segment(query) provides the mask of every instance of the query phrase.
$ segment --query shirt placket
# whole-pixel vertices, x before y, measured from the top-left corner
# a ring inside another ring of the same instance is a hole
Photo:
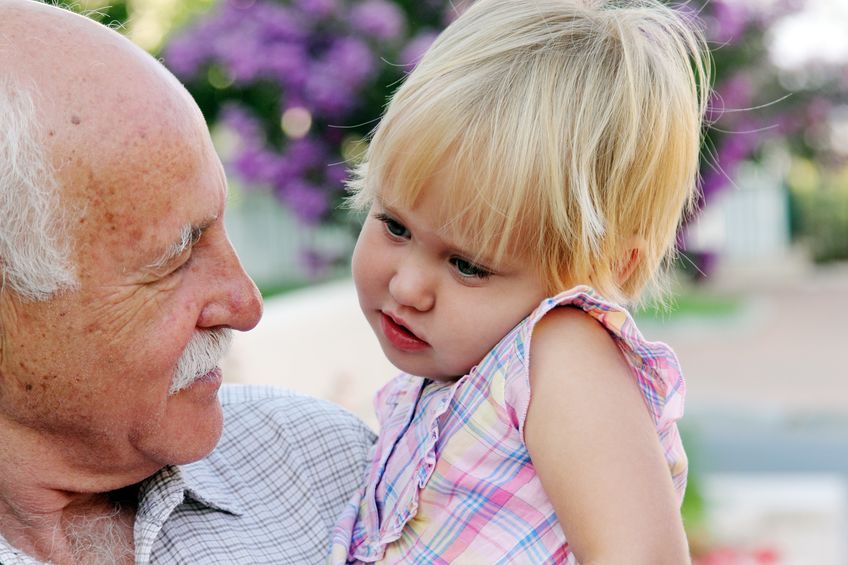
[[[178,467],[167,467],[143,485],[139,497],[139,506],[134,526],[135,554],[135,565],[149,565],[155,541],[166,521],[176,509],[185,500],[185,486]]]

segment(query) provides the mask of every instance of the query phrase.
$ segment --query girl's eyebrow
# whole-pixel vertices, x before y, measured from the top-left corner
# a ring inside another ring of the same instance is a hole
[[[494,273],[499,272],[499,269],[493,268],[494,262],[491,257],[484,254],[473,253],[451,241],[447,241],[439,232],[432,232],[431,236],[438,240],[438,243],[449,251],[451,255],[457,255],[472,262],[479,267],[483,268]],[[402,214],[385,203],[379,196],[375,196],[375,202],[382,210],[386,214],[395,218],[406,227],[414,234],[416,230],[416,226],[410,226],[408,220],[404,218]]]

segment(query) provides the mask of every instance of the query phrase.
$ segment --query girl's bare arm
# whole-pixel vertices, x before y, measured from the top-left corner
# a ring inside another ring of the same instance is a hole
[[[654,425],[628,365],[609,333],[589,315],[575,308],[560,308],[551,312],[536,325],[531,343],[530,368],[531,398],[525,425],[525,441],[532,460],[545,490],[552,502],[571,548],[582,565],[599,564],[656,565],[690,563],[688,547],[670,474]]]

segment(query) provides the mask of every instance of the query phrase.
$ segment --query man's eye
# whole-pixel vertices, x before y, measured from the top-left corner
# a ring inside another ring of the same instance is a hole
[[[484,279],[489,277],[492,273],[488,270],[474,264],[474,263],[458,257],[451,257],[450,262],[462,277]]]
[[[379,214],[375,217],[384,224],[388,233],[394,237],[398,238],[407,239],[411,237],[411,234],[405,226],[392,218],[384,214]]]
[[[177,266],[171,273],[172,275],[177,273],[183,270],[188,267],[191,262],[192,257],[190,254],[187,259]]]
[[[187,250],[166,269],[162,274],[162,278],[167,278],[175,275],[185,270],[191,262],[192,257],[190,251]]]

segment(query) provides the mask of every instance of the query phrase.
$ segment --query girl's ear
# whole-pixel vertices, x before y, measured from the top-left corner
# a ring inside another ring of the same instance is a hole
[[[616,273],[620,285],[623,286],[628,280],[641,260],[642,249],[645,241],[640,237],[633,235],[627,240],[624,249],[617,262]]]

